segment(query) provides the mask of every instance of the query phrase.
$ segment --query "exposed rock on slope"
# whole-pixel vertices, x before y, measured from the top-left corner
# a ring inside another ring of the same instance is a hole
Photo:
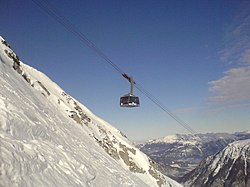
[[[230,144],[224,149],[216,154],[205,159],[201,162],[197,168],[188,174],[183,177],[182,182],[187,186],[201,187],[199,186],[208,187],[249,187],[250,185],[250,139],[246,140],[242,140],[234,142]]]
[[[149,158],[139,150],[133,146],[121,132],[113,127],[109,124],[96,116],[83,105],[66,93],[45,75],[31,67],[21,62],[19,58],[4,39],[0,37],[0,136],[1,140],[0,155],[0,186],[115,186],[180,186],[179,184],[165,176],[156,170]]]

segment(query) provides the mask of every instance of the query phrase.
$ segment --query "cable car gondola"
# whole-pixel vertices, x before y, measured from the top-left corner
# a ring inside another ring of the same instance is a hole
[[[132,77],[130,77],[126,74],[123,74],[123,78],[124,76],[130,83],[130,93],[125,95],[120,98],[120,106],[123,107],[139,107],[140,103],[139,101],[139,97],[135,96],[133,93],[133,86],[135,83]]]
[[[132,95],[128,94],[123,96],[120,98],[120,106],[123,107],[139,107],[139,97]]]

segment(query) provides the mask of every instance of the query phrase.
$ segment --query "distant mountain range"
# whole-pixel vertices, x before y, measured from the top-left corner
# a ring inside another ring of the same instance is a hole
[[[167,136],[163,138],[149,141],[142,143],[137,144],[137,147],[151,158],[158,164],[158,168],[165,174],[178,181],[179,181],[181,177],[188,173],[197,167],[201,161],[209,156],[214,154],[226,147],[230,143],[239,140],[250,139],[250,131],[245,131],[231,134],[227,133],[215,133],[199,134],[191,135],[179,134]]]
[[[196,169],[192,171],[181,179],[181,182],[184,183],[184,186],[201,187],[249,187],[250,185],[250,139],[242,140],[234,142],[230,144],[225,148],[221,151],[203,160]]]

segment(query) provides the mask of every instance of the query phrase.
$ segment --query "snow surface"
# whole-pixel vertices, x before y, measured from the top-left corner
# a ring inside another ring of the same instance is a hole
[[[226,147],[222,150],[213,155],[210,156],[203,160],[198,167],[187,175],[182,182],[184,182],[184,186],[243,186],[249,186],[249,171],[250,142],[250,138],[245,140],[239,140],[231,143]]]
[[[121,132],[103,120],[96,116],[84,106],[63,91],[60,87],[50,80],[47,76],[31,67],[20,62],[21,69],[21,73],[17,73],[13,68],[13,60],[7,55],[14,52],[5,44],[3,44],[4,39],[0,36],[0,141],[0,186],[68,186],[158,186],[156,178],[149,172],[151,168],[150,162],[147,156],[134,147]],[[124,150],[128,155],[129,162],[142,169],[145,172],[131,172],[131,167],[123,160],[119,154],[111,157],[112,153],[120,153]],[[168,177],[157,174],[165,179],[163,186],[182,186]],[[85,117],[76,123],[78,119],[76,113]],[[108,144],[116,152],[109,152]]]
[[[250,139],[245,139],[247,140],[241,140],[231,143],[222,151],[217,155],[216,156],[213,161],[211,166],[211,170],[215,170],[213,172],[213,176],[217,175],[217,174],[225,163],[227,163],[229,159],[233,160],[233,163],[231,164],[231,168],[233,166],[235,161],[240,157],[243,156],[245,160],[244,159],[245,164],[244,166],[246,169],[247,165],[246,156],[244,155],[247,155],[247,151],[249,151],[250,149]],[[229,172],[231,169],[230,167]],[[246,171],[245,172],[246,174]]]
[[[174,143],[191,144],[193,145],[198,144],[201,140],[199,136],[198,135],[186,134],[177,134],[173,135],[168,135],[162,138],[154,140],[149,141],[148,143],[170,143],[168,144]]]
[[[182,134],[168,135],[162,138],[157,139],[144,142],[141,144],[152,143],[168,143],[166,144],[180,143],[186,145],[184,144],[198,145],[202,143],[204,144],[205,143],[213,141],[228,139],[233,139],[237,140],[237,137],[235,136],[239,135],[250,134],[250,131],[246,131],[242,132],[238,132],[234,134],[222,133],[216,133],[198,134],[193,134],[195,135],[189,134]]]

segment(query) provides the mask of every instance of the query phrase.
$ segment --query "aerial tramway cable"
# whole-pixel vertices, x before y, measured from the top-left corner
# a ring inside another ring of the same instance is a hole
[[[75,26],[67,19],[61,14],[57,11],[55,7],[50,4],[46,1],[40,0],[31,0],[49,15],[53,17],[56,21],[66,28],[66,29],[77,37],[81,41],[84,46],[86,45],[93,50],[102,58],[114,68],[118,73],[123,74],[125,73],[115,64],[99,49],[96,45],[92,42]]]
[[[57,11],[55,7],[50,4],[45,0],[30,0],[32,1],[39,7],[49,15],[52,17],[66,29],[80,40],[82,44],[86,45],[91,49],[98,55],[107,63],[120,74],[124,77],[124,71],[119,67],[105,54],[92,42],[76,27],[67,19],[61,14]],[[197,132],[186,123],[173,113],[164,105],[156,98],[150,93],[144,89],[139,83],[135,84],[135,87],[151,101],[162,110],[166,113],[172,118],[179,124],[192,134],[197,134]]]

